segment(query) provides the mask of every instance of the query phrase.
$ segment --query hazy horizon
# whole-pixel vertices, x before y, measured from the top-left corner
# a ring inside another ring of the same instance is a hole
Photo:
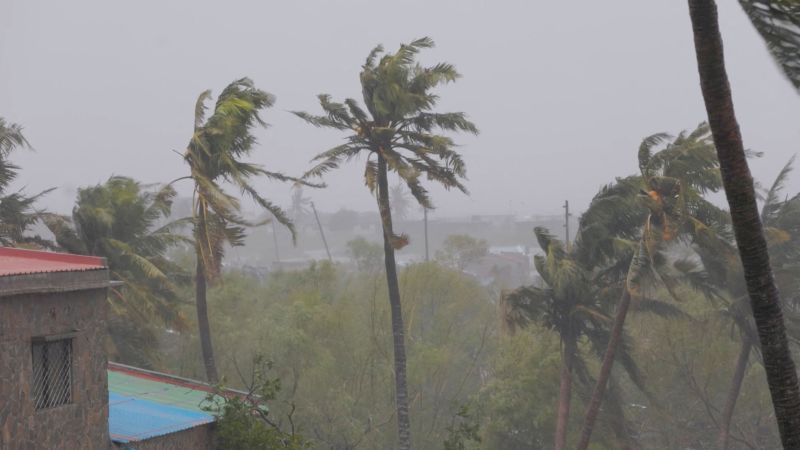
[[[289,110],[319,111],[316,94],[326,92],[337,98],[359,97],[358,72],[367,53],[379,43],[391,51],[400,43],[425,35],[433,37],[438,47],[421,55],[424,62],[446,61],[455,64],[464,78],[439,90],[441,111],[465,111],[481,130],[480,137],[456,136],[466,161],[471,196],[432,188],[439,215],[482,214],[560,214],[567,198],[576,214],[585,209],[599,186],[636,171],[636,148],[645,135],[693,128],[705,118],[685,2],[624,2],[613,9],[597,3],[582,4],[510,2],[503,4],[473,1],[407,2],[389,16],[377,1],[277,3],[147,2],[119,4],[97,1],[61,3],[9,0],[0,19],[0,116],[22,125],[36,152],[19,151],[11,158],[23,168],[15,187],[32,192],[58,186],[40,205],[62,213],[72,209],[76,187],[100,183],[113,174],[131,176],[146,182],[167,182],[187,173],[179,154],[190,137],[194,102],[201,91],[211,88],[216,95],[233,79],[249,75],[259,87],[277,96],[277,105],[262,116],[272,127],[256,131],[261,143],[251,160],[296,176],[308,168],[310,157],[337,144],[344,134],[311,128],[290,114]],[[721,24],[729,72],[745,145],[766,155],[751,163],[755,178],[767,184],[798,149],[800,100],[769,58],[764,45],[735,2],[720,3]],[[321,210],[375,210],[375,202],[362,182],[363,164],[354,162],[327,177],[328,189],[308,192]],[[259,183],[267,197],[288,206],[291,187],[277,183]],[[800,176],[791,176],[788,192],[800,191]]]

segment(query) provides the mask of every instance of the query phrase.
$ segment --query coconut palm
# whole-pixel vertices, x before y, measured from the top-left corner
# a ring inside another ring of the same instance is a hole
[[[796,89],[800,90],[800,3],[792,0],[739,0],[740,4],[759,33],[764,39],[773,58]]]
[[[414,61],[418,52],[434,45],[431,39],[423,38],[401,46],[396,53],[385,53],[380,45],[370,52],[360,74],[364,108],[354,99],[347,99],[342,103],[334,102],[327,94],[318,95],[324,115],[317,116],[302,112],[294,113],[312,125],[349,132],[345,142],[316,156],[317,163],[304,177],[318,177],[359,155],[365,155],[366,162],[364,176],[365,185],[376,195],[383,228],[386,273],[391,311],[394,349],[395,387],[399,444],[401,450],[407,450],[412,446],[408,402],[404,330],[394,251],[405,246],[409,240],[405,234],[395,234],[389,196],[389,173],[394,173],[406,185],[417,202],[428,209],[433,207],[421,180],[422,175],[445,186],[467,192],[461,181],[465,175],[465,166],[450,137],[437,133],[438,130],[477,133],[476,127],[461,113],[433,113],[439,97],[431,92],[438,85],[454,81],[460,76],[451,64],[442,63],[425,68]]]
[[[759,212],[755,190],[735,112],[725,65],[716,5],[713,0],[688,0],[701,88],[719,160],[725,192],[731,213],[731,219],[760,343],[765,370],[782,442],[785,448],[800,448],[800,386],[789,347],[780,298],[771,267],[768,246]],[[789,46],[780,50],[787,50],[796,57],[788,68],[796,67],[798,53]],[[768,4],[791,4],[786,2],[772,1]],[[766,2],[745,2],[754,5]]]
[[[721,315],[732,323],[737,331],[740,347],[727,397],[720,416],[718,441],[720,449],[727,449],[729,444],[729,432],[734,410],[752,351],[758,349],[757,333],[748,301],[748,295],[741,263],[738,257],[736,246],[731,237],[712,229],[700,229],[694,243],[694,248],[702,263],[707,277],[706,281],[721,295],[718,300],[722,303]],[[800,254],[800,196],[781,198],[787,177],[792,169],[793,157],[781,171],[769,189],[764,192],[761,214],[779,288],[789,298],[797,298],[800,288],[796,262]],[[797,314],[790,307],[785,309],[790,340],[797,341],[800,337]],[[725,223],[725,231],[730,228],[730,223]],[[689,268],[692,264],[687,262],[685,267]]]
[[[521,287],[505,295],[503,300],[506,322],[513,327],[535,323],[558,334],[562,344],[560,385],[555,437],[555,450],[564,450],[567,445],[567,429],[569,418],[574,369],[578,368],[584,381],[589,380],[587,365],[580,352],[579,344],[584,338],[592,350],[601,358],[607,345],[609,337],[608,329],[613,320],[607,313],[606,308],[611,297],[619,293],[621,283],[605,284],[608,280],[603,273],[594,271],[584,266],[576,257],[580,254],[574,245],[568,252],[564,244],[543,228],[535,228],[535,234],[544,254],[535,256],[535,267],[543,282],[544,286],[529,286]],[[640,374],[626,346],[622,346],[619,357],[631,379],[638,386],[644,388]],[[679,310],[653,299],[642,299],[638,305],[641,310],[676,315],[680,314]],[[625,432],[620,432],[619,440],[626,439]]]
[[[111,177],[105,184],[80,189],[71,216],[48,214],[43,215],[44,222],[53,234],[58,246],[67,252],[106,257],[112,280],[124,282],[120,286],[111,288],[109,298],[112,311],[110,333],[118,358],[126,363],[153,366],[157,359],[155,352],[155,324],[176,328],[182,328],[185,322],[178,308],[183,301],[180,286],[188,280],[188,275],[166,257],[166,253],[173,247],[187,243],[187,239],[178,233],[186,221],[167,222],[176,192],[170,187],[152,188],[127,177]]]
[[[193,133],[183,157],[189,167],[190,175],[185,177],[193,182],[193,229],[196,257],[196,305],[199,335],[206,375],[209,382],[217,382],[218,378],[208,317],[206,294],[208,283],[216,281],[219,277],[226,246],[243,246],[247,227],[259,225],[242,218],[240,200],[227,192],[224,186],[227,182],[265,210],[276,220],[290,230],[294,240],[295,230],[291,220],[283,210],[259,194],[252,184],[253,178],[260,176],[270,180],[285,182],[303,182],[278,172],[268,171],[258,165],[242,161],[242,158],[251,154],[257,142],[252,132],[256,125],[266,126],[258,114],[274,104],[274,96],[255,87],[250,79],[244,78],[230,83],[218,97],[211,116],[205,117],[206,103],[211,97],[211,91],[202,92],[196,103]]]
[[[661,149],[654,152],[658,145],[668,141],[670,137],[662,132],[643,139],[638,152],[640,175],[621,179],[614,185],[605,188],[596,196],[587,212],[581,217],[578,244],[582,257],[593,266],[606,265],[605,274],[624,282],[626,287],[622,291],[608,345],[591,399],[587,408],[578,449],[585,450],[588,446],[622,335],[623,327],[632,298],[640,297],[642,285],[657,283],[665,288],[670,295],[677,298],[678,273],[665,255],[665,250],[674,242],[692,239],[698,228],[718,225],[724,221],[725,213],[704,198],[703,194],[720,190],[721,181],[708,127],[703,124],[690,133],[683,132]],[[626,251],[630,258],[619,258],[620,250]]]
[[[34,196],[28,196],[21,192],[7,193],[8,187],[17,178],[19,167],[12,163],[9,159],[14,150],[21,148],[31,148],[20,125],[6,122],[4,118],[0,117],[0,245],[7,246],[29,246],[48,247],[50,243],[38,236],[32,236],[25,233],[40,218],[34,208],[34,204],[39,198],[52,190],[47,190]]]

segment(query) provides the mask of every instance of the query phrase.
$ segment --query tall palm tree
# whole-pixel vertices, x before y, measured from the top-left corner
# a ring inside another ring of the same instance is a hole
[[[344,143],[320,154],[314,160],[319,162],[304,177],[318,177],[358,155],[366,154],[364,179],[367,186],[376,196],[383,227],[386,274],[391,311],[394,349],[395,385],[399,445],[401,450],[411,448],[411,433],[409,417],[403,318],[394,251],[407,245],[407,235],[395,235],[389,197],[389,173],[394,172],[408,188],[418,203],[427,208],[433,207],[420,179],[423,175],[447,188],[454,188],[467,192],[461,181],[465,175],[465,166],[451,139],[435,131],[463,131],[477,134],[477,128],[461,113],[437,113],[432,111],[439,99],[431,90],[442,84],[455,81],[460,75],[451,64],[442,63],[425,68],[414,61],[418,52],[435,44],[431,39],[423,38],[401,46],[395,54],[385,53],[380,45],[370,52],[360,74],[361,85],[365,110],[353,99],[347,99],[342,103],[333,102],[328,94],[318,95],[324,115],[317,116],[302,112],[294,113],[310,124],[349,132]]]
[[[606,284],[604,277],[598,277],[601,273],[586,267],[577,259],[578,253],[574,245],[568,252],[564,244],[543,228],[535,228],[535,234],[544,254],[535,256],[535,268],[544,282],[544,286],[529,286],[521,287],[505,295],[503,301],[506,321],[512,328],[533,322],[559,334],[562,345],[560,384],[555,437],[555,450],[567,449],[567,431],[572,393],[573,373],[576,368],[581,371],[583,379],[588,379],[588,364],[583,360],[579,350],[579,342],[584,338],[601,357],[609,339],[608,329],[613,320],[606,312],[606,306],[613,295],[619,292],[620,283]],[[667,314],[679,314],[678,310],[665,303],[650,299],[642,299],[638,305],[642,310]],[[620,353],[620,358],[630,377],[638,386],[644,388],[639,371],[624,345]]]
[[[730,87],[725,67],[722,39],[719,28],[716,4],[713,0],[688,0],[701,88],[719,160],[725,192],[731,213],[731,218],[761,347],[762,356],[778,425],[784,448],[800,449],[800,387],[789,347],[779,294],[772,272],[766,239],[759,213],[755,191],[734,109]]]
[[[251,80],[243,78],[230,83],[218,97],[211,117],[205,118],[206,103],[211,97],[211,91],[204,91],[197,100],[195,109],[194,132],[184,154],[184,159],[190,170],[189,177],[194,185],[193,199],[194,237],[196,257],[196,305],[199,334],[204,364],[208,381],[214,383],[218,381],[207,308],[207,284],[219,278],[226,246],[238,246],[243,245],[247,227],[259,225],[242,218],[240,200],[225,191],[224,183],[230,184],[265,210],[276,220],[290,230],[294,240],[295,230],[291,220],[283,210],[259,194],[252,184],[253,177],[262,176],[268,179],[286,182],[303,182],[278,172],[268,171],[258,165],[242,161],[242,158],[251,154],[258,140],[251,132],[256,125],[266,126],[258,114],[274,104],[274,96],[256,88]]]
[[[18,175],[19,167],[12,163],[9,159],[14,150],[21,148],[32,148],[24,135],[22,127],[17,124],[7,122],[4,118],[0,117],[0,245],[7,246],[23,245],[28,246],[48,247],[50,243],[38,236],[31,236],[26,233],[33,224],[40,218],[34,208],[34,204],[39,198],[52,190],[48,190],[30,197],[21,192],[7,193],[8,188]]]
[[[660,283],[672,296],[677,298],[676,287],[678,281],[664,252],[672,242],[693,237],[696,229],[716,225],[725,219],[724,212],[706,200],[702,194],[719,190],[722,185],[707,125],[702,124],[691,133],[681,133],[661,150],[653,152],[656,147],[670,138],[667,134],[661,133],[645,138],[638,151],[640,175],[621,179],[614,185],[601,190],[586,213],[581,218],[578,241],[583,257],[594,265],[608,264],[606,274],[625,280],[607,348],[592,396],[586,411],[581,437],[577,449],[583,450],[587,448],[611,372],[632,297],[640,297],[643,283]],[[619,250],[627,247],[631,258],[626,260],[614,256]]]
[[[71,216],[48,214],[43,215],[44,222],[55,237],[58,247],[72,253],[100,256],[107,258],[112,279],[123,282],[122,286],[110,288],[109,302],[112,308],[110,333],[118,358],[125,363],[153,366],[157,359],[154,349],[155,337],[154,323],[179,329],[184,326],[184,320],[179,313],[178,307],[183,301],[179,287],[188,280],[188,275],[167,258],[166,254],[171,248],[189,242],[178,231],[187,224],[185,220],[167,222],[176,193],[170,186],[152,190],[132,179],[124,177],[111,177],[105,184],[80,189]]]

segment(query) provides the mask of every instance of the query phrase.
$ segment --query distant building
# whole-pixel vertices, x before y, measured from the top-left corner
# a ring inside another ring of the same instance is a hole
[[[205,384],[108,362],[104,347],[107,327],[107,290],[111,285],[107,266],[103,258],[4,248],[0,247],[0,401],[0,450],[99,450],[118,449],[147,450],[212,449],[213,417],[200,409],[199,404],[211,389]]]
[[[467,266],[464,271],[477,278],[482,285],[494,285],[500,288],[509,289],[518,287],[522,285],[530,284],[532,277],[532,252],[526,246],[491,246],[487,254]]]

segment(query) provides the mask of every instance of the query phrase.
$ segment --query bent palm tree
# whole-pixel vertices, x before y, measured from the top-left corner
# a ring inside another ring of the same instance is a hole
[[[132,179],[123,177],[112,177],[105,184],[79,189],[77,202],[70,217],[49,214],[43,215],[44,222],[54,236],[59,247],[67,252],[105,257],[108,262],[112,279],[124,282],[121,286],[110,289],[109,301],[112,309],[111,324],[109,331],[118,358],[125,363],[152,366],[157,359],[153,350],[156,339],[153,325],[158,324],[178,328],[184,327],[184,320],[178,312],[178,305],[183,302],[179,287],[188,280],[188,275],[166,257],[167,251],[177,245],[187,243],[187,239],[176,233],[187,222],[182,220],[164,224],[169,215],[176,192],[170,186],[151,191]]]
[[[414,61],[419,50],[432,47],[434,42],[428,38],[422,38],[400,47],[395,54],[385,53],[380,45],[371,51],[362,69],[360,78],[365,110],[353,99],[347,99],[342,103],[333,102],[329,95],[319,95],[320,103],[325,115],[317,116],[301,112],[294,113],[312,125],[350,132],[344,143],[318,155],[314,160],[319,162],[303,177],[318,177],[360,154],[366,154],[365,184],[376,196],[383,227],[386,274],[391,311],[394,349],[395,385],[399,445],[401,450],[408,450],[411,445],[403,319],[394,252],[407,244],[407,236],[395,234],[390,206],[388,174],[393,171],[408,188],[418,203],[427,208],[432,208],[428,193],[419,179],[423,175],[449,189],[454,188],[467,192],[461,181],[465,175],[465,166],[459,154],[453,150],[455,144],[451,138],[434,132],[438,130],[477,133],[477,128],[461,113],[432,113],[439,97],[429,91],[442,84],[454,81],[460,76],[451,64],[440,63],[430,67],[422,67]]]
[[[688,0],[701,88],[720,163],[721,172],[747,288],[759,338],[765,370],[782,442],[785,448],[800,449],[800,387],[788,343],[780,299],[771,267],[766,238],[759,214],[755,191],[734,109],[731,91],[726,71],[716,6],[714,0]]]
[[[204,364],[208,381],[214,383],[218,381],[207,309],[206,291],[208,282],[214,282],[220,275],[226,245],[235,246],[243,245],[246,227],[259,225],[242,218],[240,200],[224,191],[223,183],[230,183],[268,212],[276,220],[290,230],[294,240],[295,230],[292,222],[281,208],[260,195],[251,183],[254,176],[262,176],[270,180],[300,182],[296,179],[277,172],[270,172],[255,164],[245,162],[240,159],[251,154],[257,141],[251,130],[257,125],[265,126],[258,113],[274,104],[274,96],[255,87],[250,79],[243,78],[228,85],[218,97],[212,115],[205,119],[206,102],[211,96],[210,90],[203,92],[198,98],[195,109],[195,124],[194,133],[184,154],[184,159],[190,169],[189,179],[194,183],[193,201],[194,235],[196,258],[196,305],[199,334]]]
[[[544,254],[535,256],[535,266],[544,283],[542,287],[528,286],[519,288],[503,296],[505,320],[512,328],[534,322],[559,334],[562,345],[560,385],[555,437],[555,450],[567,449],[567,435],[574,370],[578,369],[582,379],[589,380],[587,365],[581,356],[578,346],[581,339],[586,338],[590,346],[601,357],[609,339],[608,329],[613,320],[606,312],[604,306],[610,303],[608,298],[618,292],[619,282],[608,285],[591,270],[582,265],[576,258],[579,253],[574,245],[569,253],[563,244],[543,228],[535,228],[535,234]],[[632,381],[644,391],[640,373],[627,348],[622,346],[620,358]],[[665,314],[680,314],[677,309],[656,300],[642,299],[638,306],[643,310]],[[622,441],[626,438],[624,431],[618,438]]]
[[[583,450],[587,448],[611,372],[617,350],[622,338],[624,324],[632,299],[640,296],[642,284],[657,282],[664,286],[671,296],[678,298],[676,288],[678,281],[670,268],[662,250],[678,239],[691,239],[697,229],[720,223],[724,218],[724,212],[703,198],[703,193],[717,191],[722,185],[707,125],[702,124],[690,134],[682,133],[660,151],[653,153],[655,147],[670,137],[662,132],[644,139],[638,153],[640,176],[620,179],[615,185],[603,189],[593,201],[588,211],[582,216],[578,242],[584,258],[596,265],[609,264],[606,273],[611,276],[624,279],[622,292],[607,348],[592,396],[586,411],[578,449]],[[628,248],[630,259],[613,258],[616,252]]]

